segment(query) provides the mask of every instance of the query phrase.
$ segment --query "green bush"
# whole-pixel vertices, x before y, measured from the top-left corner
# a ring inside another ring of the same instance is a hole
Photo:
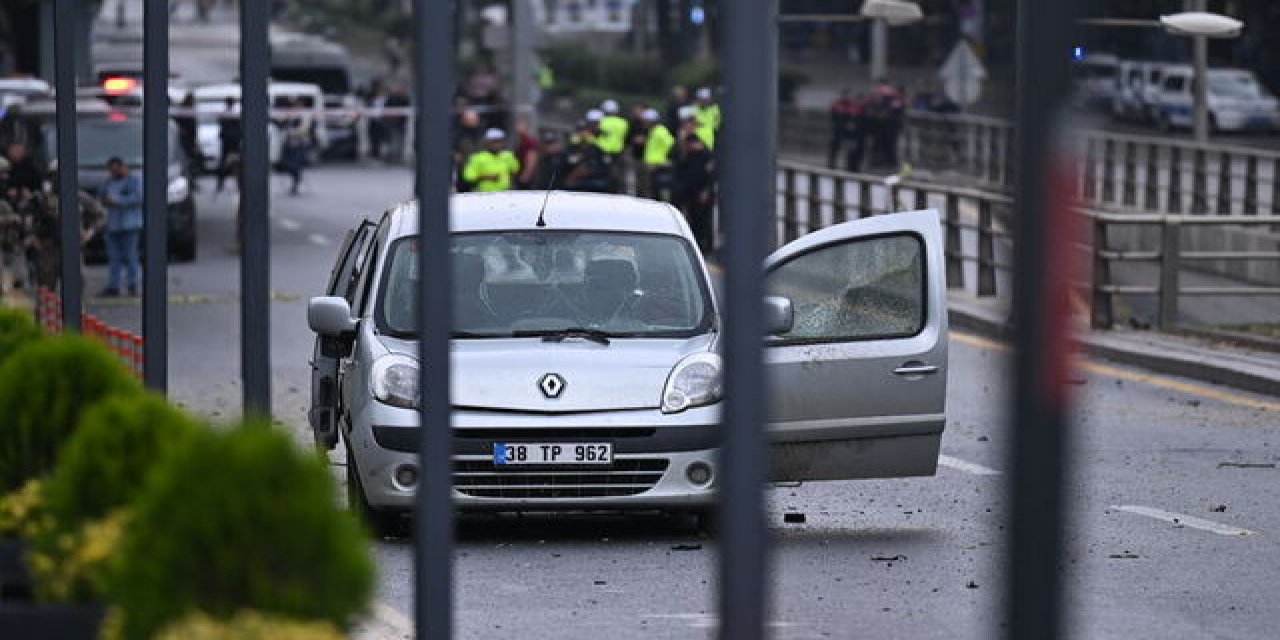
[[[130,397],[110,398],[86,410],[75,432],[65,444],[58,464],[45,483],[46,507],[64,530],[74,530],[87,521],[103,517],[113,510],[130,504],[141,487],[146,475],[156,464],[198,430],[197,421],[158,395],[147,394]]]
[[[0,308],[0,363],[4,362],[7,358],[27,344],[44,336],[31,317],[30,313],[8,308]]]
[[[232,430],[199,432],[156,466],[133,506],[134,513],[107,590],[108,601],[122,610],[123,638],[146,638],[197,610],[220,620],[246,609],[302,620],[328,621],[341,626],[366,609],[374,578],[367,536],[353,515],[338,507],[328,467],[315,453],[300,451],[286,434],[259,422]]]
[[[35,341],[9,357],[0,367],[0,435],[0,493],[7,493],[18,488],[29,479],[43,476],[53,469],[60,449],[76,428],[82,409],[100,400],[117,395],[132,395],[141,392],[141,386],[117,358],[98,342],[78,335]]]

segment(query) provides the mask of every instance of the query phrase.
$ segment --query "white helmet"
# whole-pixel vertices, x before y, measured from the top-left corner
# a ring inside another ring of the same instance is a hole
[[[619,110],[619,105],[614,99],[607,99],[602,102],[601,108],[605,114],[616,114]]]
[[[489,128],[484,135],[484,140],[489,141],[503,140],[507,137],[503,130],[496,128]]]
[[[602,111],[598,109],[592,109],[586,112],[585,119],[589,122],[596,123],[601,121],[603,119],[604,115]]]
[[[684,120],[690,119],[696,117],[697,113],[697,108],[691,105],[686,105],[679,108],[678,114],[679,119]]]
[[[695,95],[697,99],[702,100],[708,100],[712,99],[712,92],[710,88],[705,86],[701,87],[697,90]]]
[[[642,114],[643,120],[651,122],[655,122],[660,120],[660,115],[658,111],[654,109],[650,108],[645,110]]]

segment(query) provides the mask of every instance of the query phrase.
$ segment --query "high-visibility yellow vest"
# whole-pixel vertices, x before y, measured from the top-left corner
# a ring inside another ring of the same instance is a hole
[[[643,157],[645,165],[651,168],[670,164],[670,152],[675,142],[675,138],[666,126],[660,123],[655,125],[649,130],[644,149]]]
[[[625,147],[629,124],[627,120],[617,115],[607,115],[599,122],[600,133],[596,141],[597,146],[608,154],[620,154]]]
[[[510,189],[513,176],[519,171],[519,162],[511,150],[506,150],[496,153],[486,150],[481,150],[473,153],[468,159],[463,172],[463,179],[474,185],[475,191],[497,191]],[[497,176],[487,179],[481,179],[482,176]]]
[[[708,149],[714,149],[715,143],[716,133],[714,128],[706,125],[699,124],[694,128],[694,133],[703,143]]]
[[[711,129],[713,133],[718,130],[721,124],[721,111],[718,104],[713,103],[708,105],[695,105],[695,118],[700,127],[706,127]]]

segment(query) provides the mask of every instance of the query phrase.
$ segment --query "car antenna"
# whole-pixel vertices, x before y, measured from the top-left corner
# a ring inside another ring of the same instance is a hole
[[[546,208],[552,191],[552,187],[558,174],[559,166],[556,166],[553,171],[546,189],[543,202],[540,208],[537,221],[536,220],[535,226],[541,228],[546,226],[544,217]]]

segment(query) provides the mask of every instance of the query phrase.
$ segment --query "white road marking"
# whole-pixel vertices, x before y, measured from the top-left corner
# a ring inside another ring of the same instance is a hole
[[[984,476],[988,476],[1001,475],[1001,472],[978,464],[965,461],[951,456],[943,455],[939,455],[938,460],[939,465],[975,475]]]
[[[308,240],[312,243],[319,246],[327,246],[331,244],[331,241],[325,236],[321,234],[317,233],[313,233],[308,236]]]
[[[299,230],[302,226],[300,222],[289,218],[282,218],[277,221],[281,227],[286,230],[293,231]]]
[[[1111,505],[1111,509],[1140,515],[1167,522],[1179,526],[1185,526],[1227,536],[1244,536],[1253,534],[1253,531],[1228,525],[1218,523],[1192,516],[1139,505]]]

